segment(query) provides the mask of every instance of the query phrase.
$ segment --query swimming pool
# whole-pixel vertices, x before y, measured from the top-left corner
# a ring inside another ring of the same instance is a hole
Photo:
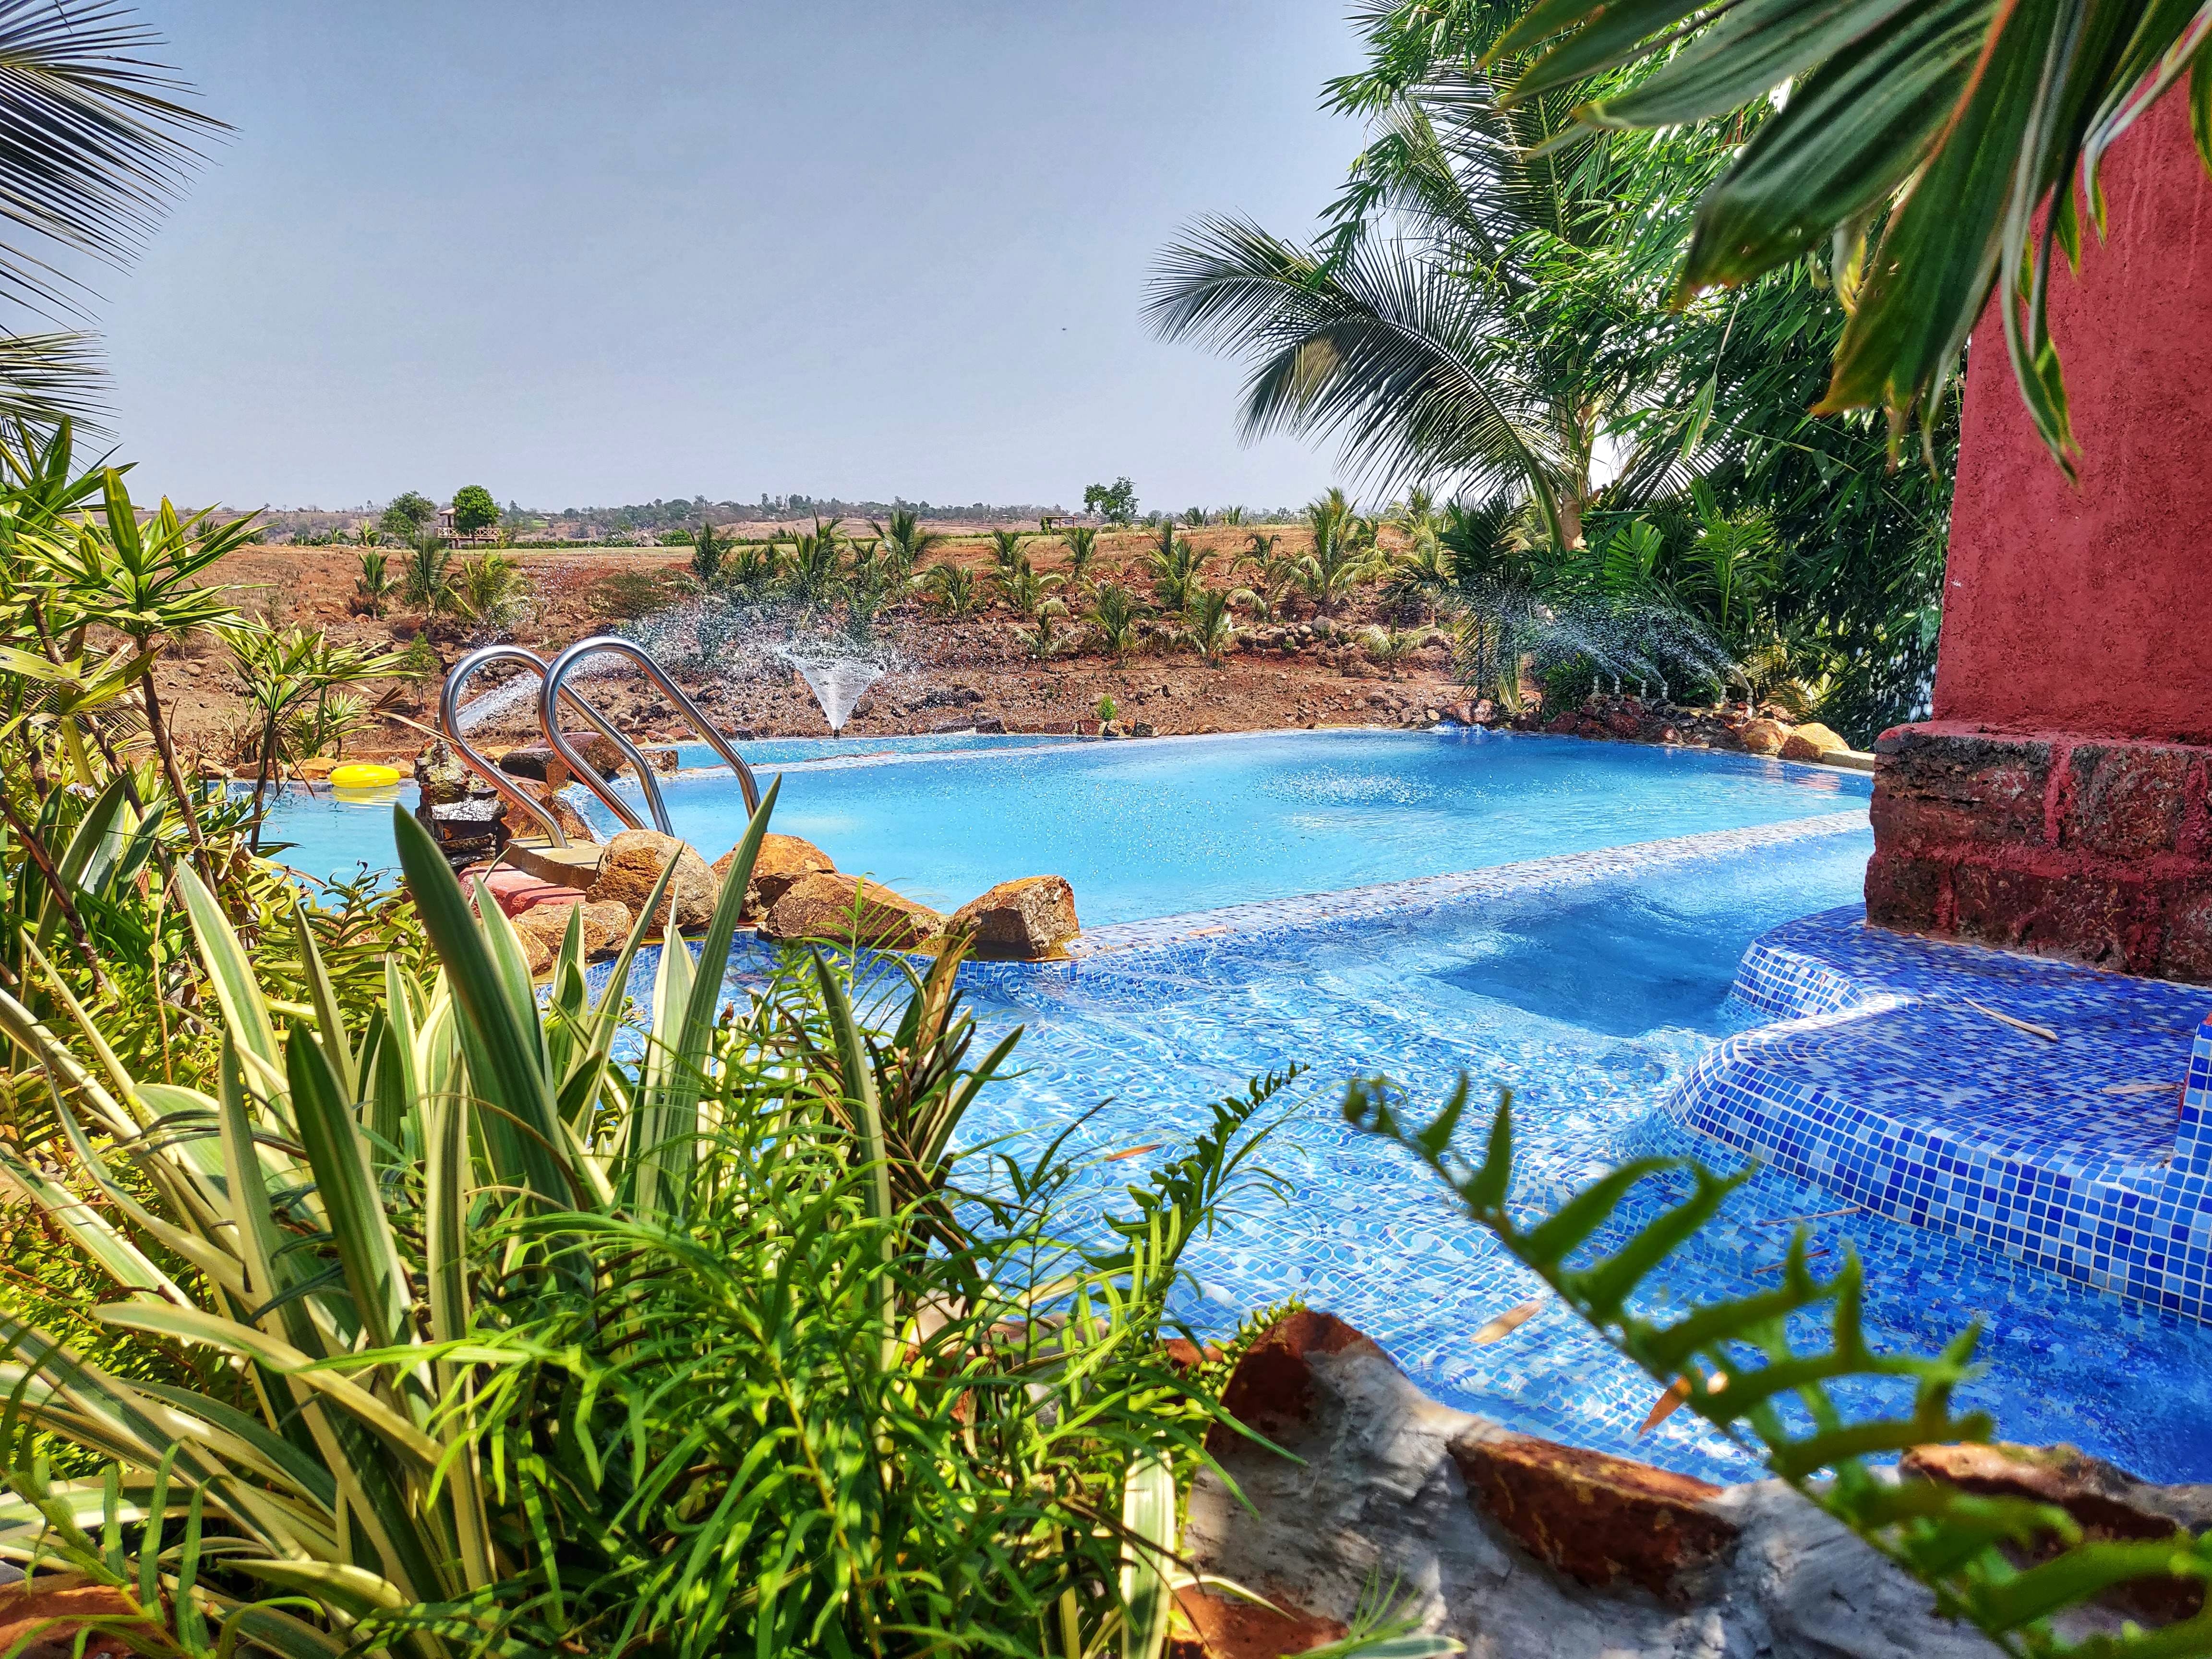
[[[1516,860],[1831,813],[1862,814],[1872,790],[1865,775],[1711,752],[1444,727],[1437,731],[1318,731],[1109,743],[986,739],[947,750],[941,738],[892,743],[740,745],[763,777],[783,777],[775,828],[816,842],[844,871],[868,874],[915,900],[948,911],[1003,879],[1049,872],[1069,878],[1085,927],[1484,867]],[[293,794],[280,805],[270,832],[296,845],[287,859],[310,874],[391,860],[388,817]],[[746,816],[736,781],[723,771],[678,774],[662,784],[674,830],[713,859],[740,837]],[[596,799],[578,802],[602,835],[618,826]]]
[[[1208,1102],[1292,1060],[1310,1066],[1270,1162],[1297,1187],[1291,1203],[1249,1206],[1188,1259],[1202,1285],[1182,1311],[1202,1329],[1230,1328],[1246,1310],[1297,1296],[1366,1330],[1431,1395],[1526,1431],[1727,1481],[1756,1476],[1756,1462],[1680,1413],[1647,1437],[1638,1432],[1657,1390],[1553,1302],[1503,1342],[1475,1348],[1474,1331],[1541,1291],[1419,1165],[1341,1120],[1344,1081],[1381,1073],[1403,1086],[1416,1117],[1441,1101],[1460,1073],[1516,1094],[1517,1199],[1542,1203],[1645,1152],[1686,1152],[1726,1168],[1726,1150],[1674,1128],[1662,1103],[1719,1039],[1766,1018],[1729,996],[1743,949],[1771,926],[1856,899],[1872,839],[1863,821],[1838,817],[1498,866],[1462,884],[1410,884],[1394,906],[1195,917],[1174,943],[1146,944],[1147,928],[1118,930],[1131,944],[1061,963],[971,965],[969,1001],[989,1036],[1022,1025],[1016,1077],[991,1087],[964,1128],[969,1144],[1006,1133],[1041,1140],[1104,1100],[1080,1138],[1098,1152],[1186,1138],[1209,1122]],[[1867,1333],[1878,1347],[1929,1352],[1980,1319],[1987,1372],[1960,1392],[1960,1407],[1990,1410],[2003,1437],[2032,1443],[2071,1443],[2158,1480],[2212,1477],[2212,1332],[2141,1312],[1990,1252],[1850,1209],[1820,1188],[1765,1170],[1654,1281],[1655,1305],[1680,1305],[1764,1288],[1801,1219],[1824,1269],[1854,1246],[1867,1265]],[[765,971],[767,953],[744,942],[730,964],[732,994]],[[1098,1194],[1109,1197],[1143,1167],[1121,1163],[1100,1170]],[[1645,1193],[1636,1212],[1648,1219],[1660,1195]],[[650,961],[632,984],[648,994]]]

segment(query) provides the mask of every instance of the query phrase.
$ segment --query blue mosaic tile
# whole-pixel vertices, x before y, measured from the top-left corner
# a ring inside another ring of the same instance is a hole
[[[1746,952],[1732,996],[1771,1022],[1726,1040],[1700,1061],[1666,1103],[1674,1122],[1884,1218],[1974,1242],[2111,1295],[2203,1320],[2212,1227],[2204,1178],[2212,1160],[2212,1138],[2201,1133],[2212,1067],[2212,1024],[2203,988],[2128,977],[2038,958],[1870,929],[1854,905],[1774,928]]]

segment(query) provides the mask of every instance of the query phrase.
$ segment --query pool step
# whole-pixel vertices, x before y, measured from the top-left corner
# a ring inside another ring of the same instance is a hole
[[[584,890],[590,888],[599,872],[606,850],[604,845],[579,843],[556,848],[541,838],[511,840],[505,849],[506,861],[514,867],[551,884]]]

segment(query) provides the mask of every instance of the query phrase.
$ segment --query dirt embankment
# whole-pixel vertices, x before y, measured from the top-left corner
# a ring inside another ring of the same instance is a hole
[[[1238,642],[1217,665],[1182,643],[1156,635],[1123,661],[1103,657],[1073,617],[1061,623],[1079,642],[1077,650],[1040,662],[1017,635],[1023,623],[1002,606],[955,622],[915,599],[900,603],[883,621],[905,661],[865,695],[845,730],[853,738],[911,733],[1000,720],[1010,732],[1065,732],[1097,719],[1101,697],[1110,697],[1123,723],[1142,722],[1161,734],[1299,726],[1414,723],[1458,699],[1443,635],[1389,607],[1370,587],[1324,611],[1299,599],[1267,623],[1242,606]],[[438,670],[421,683],[383,688],[388,714],[346,744],[355,756],[412,754],[434,716],[442,669],[483,640],[451,619],[429,623],[394,607],[381,619],[362,614],[357,599],[358,550],[283,545],[250,548],[226,562],[218,576],[240,587],[239,602],[283,623],[321,627],[336,641],[398,650],[425,633]],[[516,551],[526,588],[520,611],[500,636],[544,653],[683,599],[689,590],[688,556],[683,549]],[[157,682],[189,749],[227,763],[244,752],[252,721],[226,652],[207,639],[190,641],[158,668]],[[677,674],[724,727],[768,736],[816,736],[829,729],[811,694],[795,673],[763,671]],[[603,710],[641,737],[682,741],[686,726],[643,678],[626,672],[592,678],[588,694]],[[1142,532],[1103,535],[1090,580],[1122,581],[1146,597]],[[1224,526],[1185,532],[1210,558],[1206,577],[1215,585],[1249,578],[1229,568],[1253,532]],[[1357,638],[1361,629],[1393,621],[1423,641],[1395,666],[1375,664]],[[943,540],[927,556],[979,568],[989,565],[989,543],[978,534]],[[526,702],[482,730],[487,741],[524,741],[537,731]],[[1062,569],[1064,551],[1049,538],[1029,544],[1039,571]],[[1289,552],[1304,548],[1303,531],[1268,526]]]

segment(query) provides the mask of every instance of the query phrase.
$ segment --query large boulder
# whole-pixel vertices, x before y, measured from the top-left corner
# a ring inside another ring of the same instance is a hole
[[[835,872],[834,862],[816,846],[799,836],[765,833],[748,883],[744,910],[746,916],[757,918],[775,904],[793,884],[806,876]],[[714,862],[712,868],[719,889],[737,854],[734,848]]]
[[[538,903],[512,918],[533,976],[550,969],[565,936],[572,910],[580,915],[585,955],[591,959],[614,952],[628,939],[634,916],[628,906],[611,901],[579,902],[573,900]]]
[[[1743,726],[1738,736],[1743,750],[1754,755],[1771,757],[1780,755],[1789,737],[1788,728],[1772,720],[1762,718],[1750,720]]]
[[[1795,727],[1785,740],[1780,751],[1783,758],[1799,761],[1816,761],[1828,752],[1849,750],[1850,745],[1842,737],[1824,725],[1814,722]]]
[[[511,775],[512,787],[537,802],[554,817],[570,842],[589,844],[597,839],[594,832],[571,804],[555,789],[529,778],[526,775]],[[509,836],[530,837],[544,836],[544,827],[534,817],[509,801],[501,801],[501,815]]]
[[[633,915],[643,909],[661,872],[673,860],[678,870],[674,884],[676,926],[685,930],[703,927],[711,919],[719,890],[714,873],[698,852],[679,838],[649,830],[625,830],[611,840],[587,896],[595,902],[613,901],[625,905]],[[667,920],[665,912],[653,919],[657,926],[665,927]]]
[[[793,883],[758,920],[762,934],[776,940],[811,939],[902,951],[922,945],[943,933],[946,921],[941,915],[862,878],[836,873],[807,874]]]
[[[986,959],[1031,960],[1062,953],[1065,944],[1079,931],[1072,886],[1062,876],[1048,875],[1019,878],[999,884],[956,911],[946,924],[948,933],[970,933],[974,956]]]

